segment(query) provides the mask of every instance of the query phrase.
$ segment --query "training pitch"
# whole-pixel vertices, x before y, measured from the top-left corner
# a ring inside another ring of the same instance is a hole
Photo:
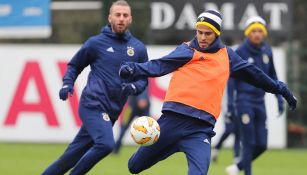
[[[53,161],[63,152],[67,145],[59,144],[12,144],[0,143],[0,175],[32,175],[39,174]],[[305,175],[307,172],[307,149],[288,149],[286,150],[270,150],[254,162],[253,170],[254,174],[263,175]],[[118,155],[113,154],[98,163],[88,174],[91,175],[126,175],[130,174],[127,167],[127,163],[129,158],[138,147],[130,146],[128,147],[124,147]],[[183,153],[177,153],[140,174],[141,175],[187,175],[187,163]],[[227,149],[222,151],[217,164],[211,163],[210,169],[208,175],[226,175],[224,171],[226,166],[232,163],[232,154],[231,150]]]

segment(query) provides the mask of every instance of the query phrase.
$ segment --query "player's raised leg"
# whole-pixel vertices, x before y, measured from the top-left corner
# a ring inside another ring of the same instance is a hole
[[[160,126],[161,134],[159,139],[157,142],[150,146],[144,147],[140,147],[137,151],[137,152],[133,154],[128,163],[128,167],[130,172],[133,174],[137,174],[144,170],[149,168],[158,162],[166,158],[174,153],[179,151],[179,146],[178,148],[177,142],[180,138],[182,133],[179,130],[175,129],[178,125],[180,125],[179,121],[173,120],[173,114],[164,114],[159,118],[158,122]]]
[[[98,111],[95,111],[82,106],[79,106],[79,113],[85,128],[93,140],[94,144],[84,155],[78,162],[74,168],[71,172],[71,174],[77,175],[81,174],[85,174],[99,161],[110,153],[113,149],[115,145],[112,128],[112,123],[109,117],[106,113],[102,113]]]

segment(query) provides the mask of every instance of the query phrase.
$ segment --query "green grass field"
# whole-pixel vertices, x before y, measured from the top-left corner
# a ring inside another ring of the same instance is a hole
[[[0,144],[0,175],[38,175],[65,150],[66,145],[57,144],[53,145],[35,144]],[[253,171],[257,175],[307,175],[307,150],[293,149],[295,150],[269,150],[261,157],[255,161]],[[92,170],[88,175],[128,175],[127,162],[129,157],[138,147],[124,147],[119,155],[111,155],[100,162]],[[139,174],[143,175],[187,175],[187,163],[183,153],[178,153],[157,164],[148,170],[147,170]],[[232,162],[232,152],[229,150],[223,150],[220,155],[219,160],[217,164],[211,164],[209,175],[225,175],[224,168]]]

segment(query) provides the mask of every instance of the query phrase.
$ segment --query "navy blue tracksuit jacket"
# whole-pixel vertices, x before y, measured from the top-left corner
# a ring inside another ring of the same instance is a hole
[[[251,44],[248,39],[245,39],[243,43],[237,48],[236,53],[243,59],[256,66],[273,79],[277,81],[277,77],[275,69],[273,60],[273,56],[271,48],[268,44],[264,43],[261,47],[256,47]],[[237,92],[236,100],[237,102],[246,101],[253,103],[253,102],[258,103],[263,103],[264,99],[265,91],[252,85],[238,79],[236,79],[234,85]],[[279,102],[283,98],[279,95],[277,95]]]
[[[122,83],[126,83],[133,82],[130,80],[122,80],[119,76],[118,71],[113,70],[118,70],[122,62],[132,61],[133,62],[144,62],[148,61],[147,51],[143,43],[132,36],[130,32],[120,35],[113,33],[109,24],[102,29],[101,34],[89,38],[78,52],[74,56],[71,60],[68,65],[67,71],[63,79],[64,84],[74,84],[77,77],[86,66],[90,65],[91,69],[89,74],[87,83],[82,93],[80,103],[84,106],[97,109],[108,113],[113,123],[117,118],[127,100],[127,96],[122,93],[122,89],[121,87]],[[137,94],[142,92],[146,87],[148,83],[147,79],[145,78],[132,83],[136,86]]]

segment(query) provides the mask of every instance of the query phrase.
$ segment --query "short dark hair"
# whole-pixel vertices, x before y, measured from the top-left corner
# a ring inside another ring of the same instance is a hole
[[[123,0],[118,0],[114,2],[113,2],[109,10],[109,12],[110,14],[113,7],[114,6],[118,5],[121,6],[129,6],[127,7],[131,8],[127,1]]]

